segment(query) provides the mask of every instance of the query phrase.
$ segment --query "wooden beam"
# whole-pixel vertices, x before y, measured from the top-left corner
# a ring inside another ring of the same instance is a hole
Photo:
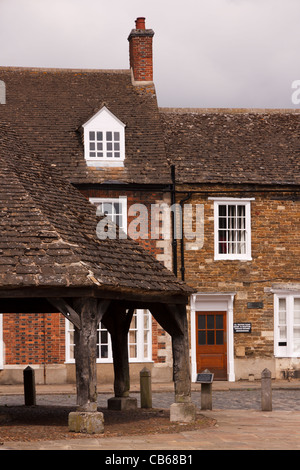
[[[188,304],[189,294],[182,294],[158,292],[151,292],[139,290],[130,291],[121,289],[113,290],[96,287],[91,288],[59,287],[48,288],[36,287],[22,287],[24,288],[0,289],[0,298],[48,298],[81,298],[85,297],[112,300],[116,300],[138,302],[142,305],[148,303],[159,303],[184,304]]]
[[[81,320],[80,316],[64,299],[60,298],[47,298],[48,302],[56,308],[61,313],[75,326],[80,330],[81,328]]]
[[[182,327],[175,312],[178,312],[177,307],[176,309],[172,303],[172,306],[168,306],[164,304],[158,304],[155,303],[147,305],[151,313],[156,320],[165,331],[172,336],[177,335],[183,334]],[[171,308],[174,307],[175,311]]]

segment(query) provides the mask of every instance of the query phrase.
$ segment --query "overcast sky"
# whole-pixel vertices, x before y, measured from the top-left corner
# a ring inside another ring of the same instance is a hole
[[[135,19],[140,16],[146,17],[146,27],[154,30],[154,79],[160,106],[175,107],[236,107],[273,108],[300,108],[300,104],[292,104],[292,83],[300,78],[300,0],[97,0],[0,0],[0,66],[9,66],[117,69],[127,69],[129,65],[127,37],[134,26]]]

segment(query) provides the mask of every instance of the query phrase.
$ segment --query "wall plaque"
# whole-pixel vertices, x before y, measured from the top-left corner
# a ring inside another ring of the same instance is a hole
[[[250,323],[234,323],[233,325],[234,333],[251,333],[252,324]]]
[[[250,309],[262,309],[263,307],[263,302],[248,302],[247,304],[247,308]]]

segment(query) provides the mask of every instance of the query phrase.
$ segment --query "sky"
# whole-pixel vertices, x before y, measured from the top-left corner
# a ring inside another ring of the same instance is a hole
[[[300,99],[295,100],[295,93],[300,87],[300,0],[97,0],[0,0],[0,66],[8,66],[105,69],[129,69],[129,45],[127,38],[138,17],[146,17],[146,28],[153,29],[154,79],[159,107],[230,108],[300,108]]]

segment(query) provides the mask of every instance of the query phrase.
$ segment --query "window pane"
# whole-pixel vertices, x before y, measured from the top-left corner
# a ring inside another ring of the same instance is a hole
[[[205,315],[198,315],[198,329],[204,329],[206,328],[205,319]]]
[[[106,132],[106,140],[108,141],[112,141],[112,132]]]
[[[100,351],[101,353],[100,358],[108,358],[108,345],[101,345]]]
[[[281,325],[285,325],[286,323],[286,299],[279,299],[279,324]]]
[[[219,205],[219,217],[226,217],[227,215],[227,206],[225,205]]]
[[[215,344],[214,339],[214,330],[212,331],[208,330],[207,333],[207,345],[213,345]]]
[[[129,348],[129,357],[132,358],[136,358],[137,356],[137,349],[136,345],[130,345]]]
[[[300,324],[300,298],[294,298],[294,323],[299,324]]]
[[[217,329],[216,334],[216,344],[218,345],[222,345],[223,343],[223,338],[224,336],[223,331],[218,331]]]
[[[97,132],[97,139],[98,141],[102,141],[103,139],[103,133],[101,132]]]
[[[214,329],[214,315],[207,315],[207,328],[210,329]]]
[[[95,140],[95,132],[91,131],[89,133],[89,139],[91,140]]]
[[[198,344],[201,345],[205,345],[206,343],[206,335],[205,331],[198,331]]]
[[[223,315],[216,315],[216,328],[219,329],[223,329]]]
[[[286,339],[287,335],[287,331],[286,327],[281,327],[283,326],[279,327],[279,338],[282,339]]]
[[[115,141],[119,141],[120,139],[120,133],[118,132],[114,132],[114,139]]]

